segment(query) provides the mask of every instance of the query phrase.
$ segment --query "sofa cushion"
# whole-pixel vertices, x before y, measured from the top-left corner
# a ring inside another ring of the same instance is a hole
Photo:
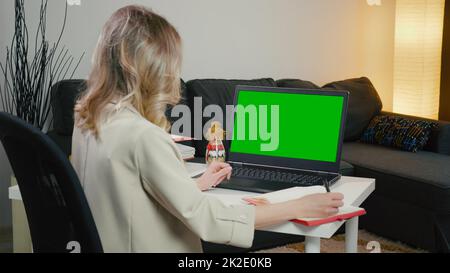
[[[72,136],[73,129],[74,125],[74,109],[75,103],[80,94],[86,87],[86,82],[83,80],[64,80],[57,83],[52,87],[51,94],[51,103],[53,115],[53,128],[56,133],[65,136]]]
[[[361,138],[362,142],[370,144],[376,144],[399,149],[411,152],[416,152],[423,149],[429,140],[433,129],[438,127],[438,123],[422,120],[414,120],[396,116],[382,115],[378,115],[372,119],[368,127],[364,132]]]
[[[187,105],[186,85],[186,84],[181,78],[181,82],[180,86],[181,90],[180,91],[181,95],[181,99],[180,100],[179,105]],[[173,108],[174,107],[169,106],[166,111],[166,116],[171,124],[172,124],[179,118],[177,117],[172,117],[171,113]]]
[[[439,124],[439,128],[435,134],[433,139],[433,135],[429,143],[429,147],[431,150],[441,154],[448,155],[450,156],[450,123],[446,123],[440,122]]]
[[[368,78],[362,77],[364,78],[351,79],[327,84],[322,88],[330,90],[342,90],[350,92],[349,99],[349,105],[345,131],[345,141],[351,141],[358,140],[365,129],[374,116],[378,115],[382,108],[382,102],[376,90],[371,82]]]
[[[450,156],[424,151],[419,152],[415,154],[380,146],[355,142],[345,143],[343,149],[342,159],[352,164],[355,168],[355,176],[369,176],[377,179],[376,184],[376,193],[403,202],[408,202],[429,209],[436,211],[450,212]]]
[[[57,83],[52,87],[51,94],[52,94],[51,101],[52,110],[54,119],[53,126],[54,133],[64,136],[72,136],[74,124],[74,107],[77,99],[86,87],[86,80],[77,80],[64,80]],[[182,104],[187,104],[186,93],[186,87],[185,82],[181,79],[181,94],[182,98],[180,102]],[[172,123],[174,120],[170,115],[170,109],[167,109],[167,116]]]
[[[283,80],[278,80],[276,83],[278,87],[289,88],[312,89],[319,89],[321,88],[317,85],[309,81],[306,81],[298,79],[281,79]]]
[[[224,114],[226,113],[226,106],[234,104],[235,88],[238,85],[261,86],[272,87],[276,87],[276,83],[273,79],[267,78],[268,79],[246,80],[227,80],[215,79],[193,80],[186,83],[187,88],[186,92],[189,109],[194,109],[194,98],[198,97],[202,97],[202,113],[208,105],[216,105],[220,106]],[[201,140],[195,141],[196,156],[204,157],[207,144],[207,140]],[[211,118],[202,118],[201,126],[204,127],[205,125]],[[229,140],[224,142],[227,152],[229,147]],[[223,124],[225,130],[229,130],[226,124]],[[192,125],[194,125],[194,115],[192,115]],[[194,129],[191,130],[194,134]]]

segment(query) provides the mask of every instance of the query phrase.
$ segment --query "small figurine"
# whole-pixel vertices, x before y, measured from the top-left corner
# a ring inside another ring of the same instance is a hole
[[[206,163],[209,164],[215,161],[221,162],[225,162],[225,149],[223,144],[223,140],[226,132],[224,131],[220,122],[213,122],[208,130],[206,134],[206,139],[209,141],[207,146],[206,153]]]

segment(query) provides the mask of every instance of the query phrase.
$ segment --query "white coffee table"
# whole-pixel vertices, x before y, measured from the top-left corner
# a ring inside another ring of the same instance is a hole
[[[335,222],[315,227],[309,227],[290,222],[283,223],[283,224],[262,229],[265,231],[305,236],[305,251],[308,253],[320,253],[320,238],[330,239],[345,222],[346,228],[346,234],[345,249],[347,253],[357,253],[358,229],[358,217],[343,222]],[[330,189],[334,192],[338,192],[343,193],[345,197],[344,201],[345,205],[360,206],[375,189],[375,180],[371,179],[351,177],[343,177]],[[205,194],[216,197],[226,204],[230,205],[243,203],[242,198],[256,195],[254,193],[232,190],[220,189],[218,188],[207,192]],[[15,237],[29,237],[29,234],[24,234],[22,226],[27,226],[26,217],[19,217],[24,220],[19,226],[17,222],[13,228],[15,233]],[[18,186],[9,187],[9,198],[12,200],[21,201],[22,199]],[[23,208],[21,214],[24,214]]]
[[[330,223],[315,227],[309,227],[298,224],[292,222],[288,222],[278,225],[262,229],[264,231],[282,233],[305,236],[305,251],[308,253],[320,253],[320,238],[330,239],[345,222],[345,249],[347,253],[357,253],[358,231],[358,226],[359,216],[349,220]],[[350,177],[343,177],[336,184],[332,186],[331,191],[344,194],[344,201],[345,205],[360,206],[369,196],[375,189],[375,180],[373,179]],[[255,196],[255,193],[223,189],[218,188],[204,193],[217,198],[228,205],[237,204],[243,204],[242,197]]]

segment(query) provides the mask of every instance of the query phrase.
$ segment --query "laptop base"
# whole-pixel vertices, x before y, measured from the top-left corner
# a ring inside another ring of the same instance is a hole
[[[296,187],[323,186],[324,186],[327,180],[330,186],[337,182],[341,178],[341,174],[318,174],[314,173],[321,179],[316,182],[312,183],[309,181],[304,183],[298,182],[294,183],[288,182],[264,180],[260,179],[241,177],[232,176],[229,181],[224,181],[216,187],[220,188],[229,189],[243,191],[259,193],[265,193],[282,190],[289,188]]]

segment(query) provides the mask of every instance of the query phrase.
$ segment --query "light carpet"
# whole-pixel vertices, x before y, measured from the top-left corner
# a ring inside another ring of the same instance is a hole
[[[359,230],[358,253],[427,253],[426,251],[414,248],[399,242],[386,239],[363,230]],[[337,235],[329,239],[321,239],[321,253],[345,253],[345,235]],[[259,251],[256,253],[305,253],[305,248],[304,243],[300,243],[296,244],[293,244],[271,249]]]

